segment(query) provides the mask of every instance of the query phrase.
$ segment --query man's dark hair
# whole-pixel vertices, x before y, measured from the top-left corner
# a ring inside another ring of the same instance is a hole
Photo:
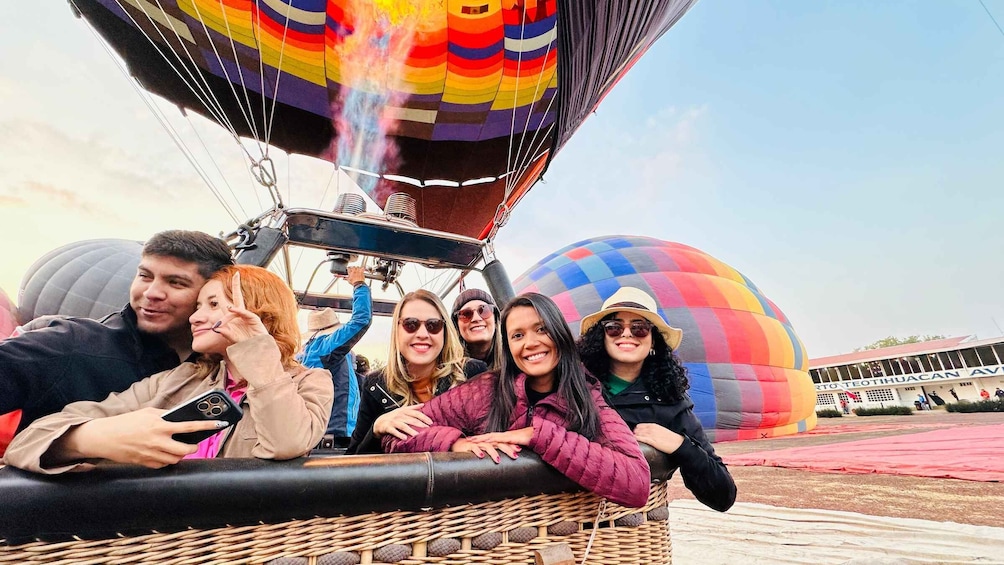
[[[149,255],[175,258],[196,264],[200,275],[206,279],[210,278],[213,274],[223,267],[234,263],[230,250],[226,243],[220,239],[199,231],[170,230],[155,234],[144,245],[142,252],[143,257]]]

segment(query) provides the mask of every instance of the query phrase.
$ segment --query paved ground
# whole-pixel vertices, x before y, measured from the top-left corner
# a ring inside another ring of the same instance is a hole
[[[738,503],[726,514],[717,513],[696,502],[677,476],[670,484],[670,517],[675,565],[764,565],[792,564],[889,565],[974,563],[1004,565],[1004,483],[995,483],[876,474],[838,474],[770,467],[733,467],[729,468],[738,485]],[[805,446],[834,445],[836,450],[841,442],[929,431],[949,427],[979,426],[1004,423],[1004,414],[950,414],[941,410],[896,417],[849,417],[821,420],[816,431],[794,437],[715,444],[720,454],[738,454]]]
[[[1004,525],[1004,483],[994,483],[875,474],[864,475],[823,473],[770,467],[734,467],[729,468],[737,484],[739,502],[761,503],[779,507],[836,510],[873,515],[999,527]],[[958,414],[936,410],[905,416],[846,417],[820,420],[816,432],[785,438],[721,443],[714,445],[720,454],[735,454],[803,446],[834,445],[847,441],[914,433],[949,427],[987,425],[1004,423],[1004,413]],[[672,498],[693,499],[678,476],[671,481]]]

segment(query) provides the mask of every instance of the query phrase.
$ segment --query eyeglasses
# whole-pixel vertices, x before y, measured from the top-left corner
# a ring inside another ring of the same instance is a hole
[[[489,314],[494,314],[494,306],[489,304],[482,304],[472,309],[463,309],[457,312],[458,319],[467,322],[471,321],[475,312],[483,319],[487,319]]]
[[[412,317],[400,319],[400,325],[408,334],[415,334],[424,323],[425,327],[429,334],[434,335],[438,334],[444,329],[445,323],[443,319],[435,318],[431,318],[423,321]]]
[[[650,333],[653,327],[651,322],[639,320],[635,320],[630,323],[629,328],[632,336],[639,339],[647,337]],[[614,338],[622,336],[625,326],[623,322],[616,320],[609,320],[600,322],[607,336]]]

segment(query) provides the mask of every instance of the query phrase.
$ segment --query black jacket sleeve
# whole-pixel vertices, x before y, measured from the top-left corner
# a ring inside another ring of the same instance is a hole
[[[465,377],[469,380],[476,376],[488,371],[488,367],[485,362],[477,359],[468,359],[465,364],[464,371]]]
[[[681,475],[685,485],[700,502],[713,509],[722,512],[731,508],[736,499],[737,491],[735,483],[722,459],[716,454],[712,445],[708,440],[698,419],[691,409],[687,409],[680,412],[668,428],[684,436],[684,442],[670,457],[673,462],[679,466]]]
[[[26,424],[34,419],[60,409],[66,404],[57,386],[72,359],[73,338],[71,326],[63,325],[25,333],[16,337],[0,341],[0,415],[19,409],[25,410],[22,420]]]

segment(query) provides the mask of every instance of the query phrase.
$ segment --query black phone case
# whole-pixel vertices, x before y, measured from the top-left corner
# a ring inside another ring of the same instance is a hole
[[[162,416],[164,420],[175,422],[219,420],[229,422],[232,427],[242,418],[242,410],[224,390],[212,390],[201,394],[175,407]],[[221,430],[207,430],[196,432],[174,434],[172,438],[177,441],[189,444],[196,444],[220,431]]]

